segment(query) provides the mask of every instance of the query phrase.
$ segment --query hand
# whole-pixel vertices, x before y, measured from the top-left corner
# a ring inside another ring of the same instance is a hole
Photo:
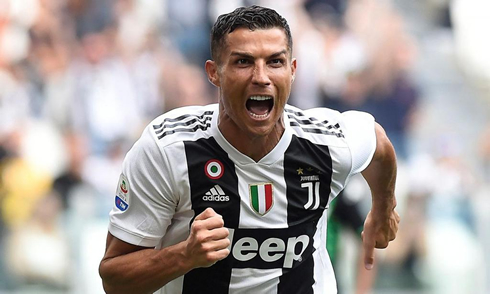
[[[189,238],[186,241],[185,252],[186,258],[193,263],[193,268],[200,267],[208,267],[227,257],[230,252],[228,248],[230,241],[228,238],[229,233],[228,229],[224,227],[224,222],[222,216],[218,214],[211,208],[208,208],[197,216],[191,226]]]
[[[379,215],[370,211],[367,216],[364,225],[364,229],[361,235],[362,236],[364,252],[364,260],[365,268],[369,270],[372,269],[374,262],[374,248],[385,248],[388,246],[389,242],[395,239],[400,219],[399,214],[393,209],[388,216]]]

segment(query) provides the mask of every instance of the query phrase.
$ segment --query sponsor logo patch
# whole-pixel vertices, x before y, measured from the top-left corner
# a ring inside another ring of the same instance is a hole
[[[124,174],[121,174],[119,180],[115,198],[115,205],[119,210],[124,211],[128,209],[130,202],[129,193],[130,195],[130,189],[129,182],[127,178]]]
[[[269,269],[278,268],[291,269],[295,268],[305,261],[309,259],[315,250],[313,244],[313,237],[316,231],[317,222],[308,221],[288,228],[259,229],[255,228],[229,229],[229,239],[232,241],[228,249],[230,250],[230,257],[232,258],[233,268],[242,268]]]
[[[119,210],[124,211],[128,208],[129,205],[118,196],[116,196],[115,203],[116,206]]]

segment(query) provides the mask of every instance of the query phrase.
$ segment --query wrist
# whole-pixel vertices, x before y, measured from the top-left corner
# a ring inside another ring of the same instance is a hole
[[[194,268],[193,261],[190,257],[187,250],[187,243],[188,242],[184,241],[183,242],[176,244],[174,250],[175,248],[175,256],[176,258],[175,263],[185,274]]]
[[[160,263],[171,266],[178,274],[177,276],[183,275],[193,269],[192,259],[188,258],[186,252],[186,245],[185,241],[166,248],[161,249],[159,255]]]
[[[382,201],[373,201],[371,210],[374,217],[375,216],[382,216],[384,215],[389,216],[394,210],[397,204],[395,197],[391,197],[390,201],[389,199]]]

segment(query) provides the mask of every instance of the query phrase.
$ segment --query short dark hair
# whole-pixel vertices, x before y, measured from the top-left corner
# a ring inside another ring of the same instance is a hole
[[[229,13],[220,15],[213,26],[211,32],[211,53],[213,60],[218,61],[220,52],[224,45],[225,41],[226,35],[234,31],[235,29],[244,27],[250,30],[260,29],[281,28],[284,30],[287,38],[289,52],[292,53],[292,35],[288,24],[285,18],[278,14],[275,10],[255,5],[247,7],[240,7]]]

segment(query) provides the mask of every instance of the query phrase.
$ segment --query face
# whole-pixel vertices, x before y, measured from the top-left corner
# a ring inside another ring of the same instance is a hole
[[[296,68],[296,61],[291,58],[287,45],[287,38],[285,32],[279,28],[250,30],[245,28],[240,28],[227,35],[225,45],[221,52],[219,61],[207,61],[206,68],[210,81],[220,89],[220,128],[226,137],[225,130],[229,130],[228,135],[241,136],[245,135],[250,138],[269,135],[274,131],[282,132],[284,128],[282,118],[284,108],[289,96]]]

